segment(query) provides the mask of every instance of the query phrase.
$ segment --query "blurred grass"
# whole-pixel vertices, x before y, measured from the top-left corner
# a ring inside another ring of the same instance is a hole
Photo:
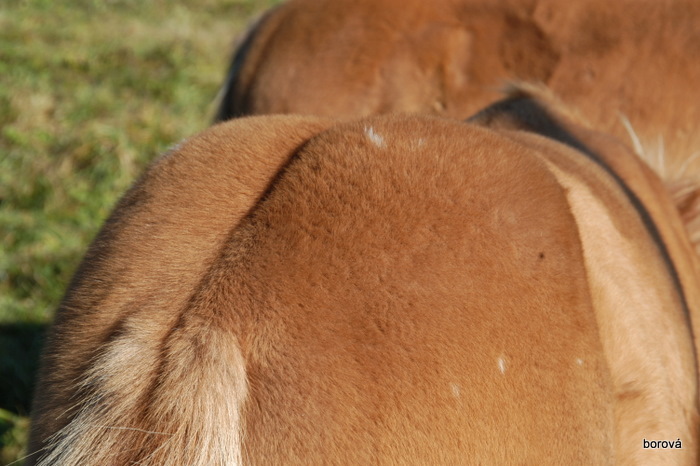
[[[0,465],[9,463],[24,455],[32,388],[42,336],[70,278],[88,244],[118,198],[150,160],[181,139],[208,126],[213,114],[213,102],[226,70],[234,38],[243,30],[249,19],[278,1],[274,0],[202,0],[198,1],[76,0],[69,2],[46,0],[2,0],[0,8]]]

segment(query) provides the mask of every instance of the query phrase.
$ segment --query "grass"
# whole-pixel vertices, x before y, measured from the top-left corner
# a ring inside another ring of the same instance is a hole
[[[242,31],[250,18],[276,2],[272,0],[189,0],[180,2],[161,0],[74,0],[66,3],[47,0],[3,0],[0,4],[0,465],[12,462],[23,456],[29,423],[28,414],[42,336],[85,249],[115,202],[150,160],[181,139],[207,127],[213,115],[213,101],[225,73],[234,38]]]

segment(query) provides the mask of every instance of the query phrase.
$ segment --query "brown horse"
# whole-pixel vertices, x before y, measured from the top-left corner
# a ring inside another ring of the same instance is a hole
[[[262,464],[698,464],[697,359],[689,316],[700,311],[696,260],[678,214],[657,176],[617,140],[585,128],[550,98],[522,88],[467,122],[424,116],[382,116],[342,121],[300,116],[268,116],[238,119],[211,128],[158,159],[121,201],[88,252],[61,305],[47,344],[35,404],[30,448],[44,464],[183,465]]]
[[[700,104],[700,3],[696,0],[572,0],[563,5],[556,0],[291,0],[266,15],[249,33],[232,63],[217,118],[223,120],[244,114],[295,113],[355,117],[395,111],[424,113],[465,118],[498,99],[504,81],[517,80],[545,83],[570,106],[579,110],[592,127],[628,142],[660,171],[700,253]]]

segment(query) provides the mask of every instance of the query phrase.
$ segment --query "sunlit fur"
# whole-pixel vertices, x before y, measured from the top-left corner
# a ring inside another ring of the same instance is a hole
[[[124,197],[89,250],[59,310],[46,347],[33,418],[30,450],[48,455],[42,464],[597,464],[697,464],[697,380],[692,330],[685,309],[697,316],[700,302],[694,256],[676,211],[657,177],[620,143],[571,121],[548,97],[523,88],[467,123],[426,116],[381,116],[343,122],[288,116],[245,118],[214,126],[158,160]],[[682,441],[682,450],[644,450],[643,439]]]
[[[300,113],[355,117],[395,111],[416,112],[464,118],[497,100],[504,81],[519,80],[544,83],[580,112],[599,131],[609,133],[632,145],[655,166],[672,191],[699,254],[700,248],[700,109],[700,27],[700,3],[696,0],[571,0],[562,8],[560,0],[290,0],[267,15],[251,32],[231,68],[217,119],[261,113]]]

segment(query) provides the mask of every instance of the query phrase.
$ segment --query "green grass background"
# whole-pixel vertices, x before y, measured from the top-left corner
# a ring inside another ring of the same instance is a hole
[[[120,196],[150,160],[180,140],[208,126],[213,116],[215,96],[225,74],[235,38],[243,31],[248,21],[277,0],[191,0],[178,2],[163,0],[0,0],[0,464],[8,464],[24,456],[31,397],[43,336],[68,282],[88,244]]]

